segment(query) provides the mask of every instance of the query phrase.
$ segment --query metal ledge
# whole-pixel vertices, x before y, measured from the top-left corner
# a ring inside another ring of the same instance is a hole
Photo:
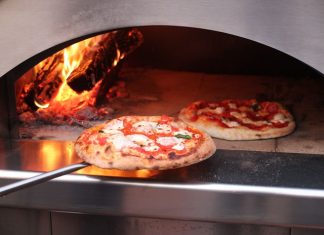
[[[77,174],[67,175],[43,184],[11,194],[0,199],[0,205],[6,207],[17,207],[75,212],[95,214],[133,216],[205,221],[263,224],[283,226],[295,226],[324,227],[324,182],[323,178],[324,166],[324,157],[317,155],[269,153],[243,151],[237,151],[219,150],[213,157],[199,164],[176,170],[164,171],[147,179],[125,178],[97,175],[81,175]],[[12,153],[1,159],[0,184],[4,185],[19,179],[27,178],[38,174],[24,169],[24,152],[16,146],[31,145],[37,150],[37,144],[27,141],[14,144]],[[25,157],[33,158],[37,163],[37,155],[30,154]]]

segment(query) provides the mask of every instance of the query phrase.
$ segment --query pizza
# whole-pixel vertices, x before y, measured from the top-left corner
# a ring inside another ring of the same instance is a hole
[[[80,135],[75,144],[75,150],[79,157],[92,164],[101,168],[128,170],[149,169],[160,170],[177,168],[193,164],[212,156],[216,149],[215,143],[209,135],[172,117],[164,116],[125,116],[110,120],[86,130]]]
[[[246,100],[225,100],[217,102],[198,101],[191,104],[181,110],[179,114],[179,119],[201,130],[206,132],[213,137],[228,140],[252,140],[274,138],[284,136],[289,134],[295,129],[295,123],[292,115],[280,103],[267,101],[263,102],[259,102],[254,99],[250,99]]]

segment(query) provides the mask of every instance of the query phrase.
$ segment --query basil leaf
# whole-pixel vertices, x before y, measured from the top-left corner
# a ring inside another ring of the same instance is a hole
[[[177,134],[174,136],[178,138],[191,139],[191,136],[190,135],[182,134]]]

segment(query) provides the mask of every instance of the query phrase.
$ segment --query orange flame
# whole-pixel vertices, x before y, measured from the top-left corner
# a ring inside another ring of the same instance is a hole
[[[99,35],[74,44],[58,52],[54,55],[52,57],[59,55],[63,58],[61,64],[56,65],[56,69],[61,69],[61,75],[62,83],[56,96],[50,103],[46,104],[40,104],[34,101],[35,105],[42,109],[47,108],[54,102],[60,102],[72,99],[78,96],[78,100],[81,101],[87,100],[89,96],[91,91],[84,91],[83,93],[79,94],[72,90],[67,84],[67,79],[72,72],[79,66],[84,57],[86,50],[94,50],[96,46],[102,39],[106,35]],[[46,62],[46,59],[34,67],[35,75],[43,67]],[[116,61],[116,65],[120,59],[120,53],[118,53],[118,61]]]

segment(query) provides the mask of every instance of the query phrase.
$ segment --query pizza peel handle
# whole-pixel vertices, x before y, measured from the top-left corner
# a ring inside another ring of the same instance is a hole
[[[13,183],[2,187],[0,187],[0,197],[4,196],[8,194],[28,187],[31,186],[45,182],[57,177],[67,174],[86,167],[90,165],[91,164],[84,162],[80,162],[82,163],[78,163],[61,168],[48,172],[39,174],[39,175],[19,181]]]

